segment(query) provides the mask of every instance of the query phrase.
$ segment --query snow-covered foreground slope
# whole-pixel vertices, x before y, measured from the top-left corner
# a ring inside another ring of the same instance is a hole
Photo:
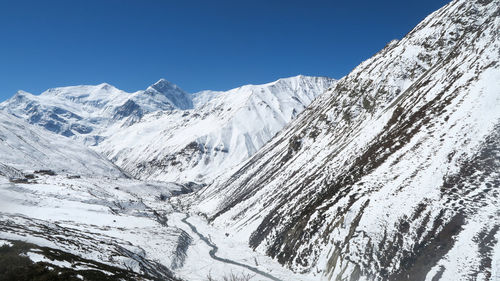
[[[177,228],[163,226],[151,209],[135,196],[134,192],[141,193],[142,198],[150,198],[163,192],[168,195],[170,186],[146,186],[142,183],[124,179],[112,180],[89,178],[68,179],[61,176],[40,176],[34,181],[24,184],[15,184],[7,182],[0,177],[0,239],[26,242],[75,255],[85,260],[96,262],[130,271],[144,276],[146,280],[174,280],[172,269],[183,262],[183,249],[188,247],[190,240],[189,236]],[[34,261],[45,261],[54,266],[70,268],[78,272],[95,269],[89,262],[82,263],[78,260],[60,258],[52,261],[36,253]],[[112,277],[113,273],[101,266],[96,269]]]
[[[195,109],[191,110],[160,112],[147,115],[141,121],[114,133],[95,148],[101,152],[119,166],[137,178],[151,180],[208,183],[216,176],[247,159],[283,128],[317,96],[333,85],[335,81],[331,78],[298,76],[260,85],[248,85],[225,92],[204,91],[193,95]]]
[[[235,242],[232,237],[227,237],[223,231],[213,231],[204,219],[193,215],[183,222],[187,215],[176,211],[165,199],[182,190],[180,185],[161,183],[152,184],[123,178],[115,179],[96,177],[68,178],[64,176],[41,175],[27,183],[12,183],[0,176],[0,245],[16,245],[20,243],[29,243],[25,254],[34,262],[42,263],[42,267],[68,271],[72,274],[82,276],[84,280],[175,280],[206,281],[208,275],[219,281],[230,274],[255,276],[250,280],[308,280],[285,269],[267,256],[253,252],[247,245]],[[214,242],[218,250],[215,254],[221,261],[210,256],[211,247],[201,239],[200,234]],[[269,279],[247,268],[252,268],[261,273],[270,274],[275,279]],[[196,226],[196,233],[191,229],[190,225]]]
[[[500,1],[456,0],[429,16],[402,40],[392,42],[369,60],[364,62],[336,84],[335,88],[316,99],[311,106],[234,173],[221,177],[214,183],[189,198],[181,198],[180,203],[191,198],[192,208],[207,213],[215,226],[227,230],[259,252],[267,254],[295,271],[311,275],[320,275],[329,280],[498,280],[500,272],[500,197]]]
[[[124,92],[106,83],[94,86],[73,86],[50,89],[37,96],[21,91],[10,99],[0,104],[0,109],[23,119],[32,124],[40,126],[50,131],[82,141],[89,145],[95,145],[101,141],[105,135],[111,135],[114,131],[138,121],[147,113],[163,110],[188,109],[193,107],[191,97],[177,86],[162,79],[145,90],[132,93]]]
[[[67,138],[46,131],[0,111],[0,176],[16,178],[22,178],[24,173],[31,173],[36,170],[51,170],[57,173],[76,175],[96,175],[112,177],[123,176],[122,172],[113,164],[97,153],[83,145]]]

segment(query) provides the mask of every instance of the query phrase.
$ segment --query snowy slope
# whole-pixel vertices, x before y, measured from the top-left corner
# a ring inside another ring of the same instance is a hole
[[[65,173],[81,175],[95,175],[115,177],[122,175],[121,171],[113,164],[103,157],[83,145],[72,140],[52,133],[35,126],[28,124],[22,120],[7,114],[0,112],[0,175],[17,178],[24,173],[30,173],[36,170],[52,170],[58,173]]]
[[[59,268],[77,275],[93,277],[83,280],[171,280],[206,281],[209,275],[218,280],[231,274],[255,276],[255,273],[247,269],[243,264],[250,266],[264,272],[268,272],[282,280],[308,281],[283,268],[276,262],[261,254],[256,254],[244,244],[235,243],[222,232],[215,232],[199,217],[193,216],[189,217],[189,223],[196,225],[197,231],[213,240],[219,248],[216,256],[225,258],[220,260],[211,257],[211,249],[188,224],[181,221],[188,215],[175,211],[166,199],[175,191],[179,191],[179,185],[164,183],[149,183],[123,178],[87,177],[71,178],[61,175],[52,176],[40,175],[37,179],[24,183],[11,183],[0,176],[0,245],[10,245],[20,243],[31,243],[24,254],[35,262],[44,262],[50,268]],[[251,280],[270,280],[259,275]],[[223,259],[229,259],[242,265],[228,263]],[[5,249],[1,249],[4,258]]]
[[[112,131],[139,121],[145,114],[161,110],[186,109],[193,106],[189,95],[173,84],[162,79],[143,91],[128,93],[120,90],[106,83],[94,86],[75,86],[50,89],[38,96],[20,91],[12,98],[0,104],[0,109],[53,132],[82,141],[89,145],[94,145],[102,140],[104,132],[110,133]]]
[[[189,247],[190,237],[180,229],[166,225],[164,221],[159,219],[160,214],[151,209],[143,200],[158,200],[160,193],[168,194],[171,187],[167,185],[151,185],[123,178],[86,177],[70,179],[60,175],[54,176],[41,176],[34,181],[24,184],[14,184],[3,181],[0,177],[0,239],[27,242],[77,256],[85,262],[72,258],[68,259],[66,255],[47,256],[47,251],[28,255],[35,261],[44,261],[53,266],[64,267],[82,274],[87,270],[95,270],[106,273],[103,277],[91,280],[124,280],[119,278],[103,279],[107,276],[114,276],[113,272],[104,266],[94,267],[95,262],[141,274],[143,278],[125,278],[129,280],[175,280],[172,270],[182,265],[184,260],[184,251]],[[168,211],[168,206],[164,206],[163,212]],[[141,194],[140,198],[135,194]]]
[[[316,97],[334,84],[334,79],[302,76],[296,76],[261,85],[249,85],[224,92],[205,91],[193,95],[195,109],[153,113],[144,117],[140,122],[109,135],[96,149],[101,152],[115,163],[136,177],[142,179],[181,182],[192,182],[205,183],[210,182],[215,176],[240,163],[252,155],[288,123]]]
[[[224,92],[208,90],[204,90],[196,93],[194,93],[191,95],[194,108],[199,108],[214,98],[219,94]]]
[[[224,175],[190,198],[183,198],[180,202],[191,200],[193,210],[207,213],[215,226],[230,232],[256,250],[267,254],[293,270],[328,280],[495,280],[499,278],[500,234],[499,214],[500,160],[500,1],[456,0],[429,16],[400,41],[394,41],[338,82],[335,87],[315,100],[310,107],[233,173]]]

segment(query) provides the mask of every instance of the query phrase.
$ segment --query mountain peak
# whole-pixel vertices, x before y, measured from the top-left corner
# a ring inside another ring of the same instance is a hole
[[[178,90],[182,91],[177,85],[163,78],[162,78],[159,80],[151,86],[153,88],[158,91],[163,93],[164,92],[168,90]]]
[[[112,85],[109,84],[105,82],[103,83],[102,83],[98,85],[97,86],[101,89],[106,90],[113,89],[117,89]]]
[[[167,98],[171,103],[171,104],[180,109],[188,109],[193,108],[193,104],[190,95],[184,91],[179,87],[175,84],[168,81],[162,78],[152,85],[146,89],[145,93],[151,95],[155,95],[159,94]]]
[[[1,103],[2,104],[6,104],[10,101],[14,103],[24,102],[28,99],[32,99],[33,95],[30,93],[22,90],[18,90],[14,96],[10,99]]]
[[[106,95],[110,92],[122,93],[124,92],[111,85],[107,83],[103,83],[96,85],[80,85],[59,87],[51,88],[45,91],[40,95],[45,96],[55,96],[66,97],[71,98],[79,96],[92,96],[96,95],[97,96]]]
[[[18,90],[14,96],[27,96],[32,95],[32,94],[23,90]]]

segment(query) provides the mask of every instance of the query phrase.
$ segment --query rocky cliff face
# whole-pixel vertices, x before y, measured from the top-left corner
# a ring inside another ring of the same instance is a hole
[[[321,276],[330,280],[489,280],[498,272],[499,240],[500,135],[500,1],[458,1],[452,2],[429,16],[401,40],[392,42],[370,59],[364,62],[336,84],[335,88],[322,95],[296,119],[235,172],[224,176],[191,198],[194,208],[208,214],[215,225],[226,227],[257,250],[266,253],[297,272]]]

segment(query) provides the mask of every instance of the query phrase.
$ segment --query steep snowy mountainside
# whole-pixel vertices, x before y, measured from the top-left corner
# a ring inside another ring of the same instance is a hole
[[[204,105],[221,93],[225,93],[222,91],[203,90],[205,91],[203,91],[198,92],[191,94],[193,106],[194,108],[198,108]]]
[[[102,140],[102,134],[134,123],[140,120],[144,114],[162,110],[168,110],[192,108],[192,103],[188,94],[175,85],[162,79],[142,92],[128,93],[118,89],[106,83],[94,86],[75,86],[50,89],[38,96],[20,91],[12,98],[0,104],[0,109],[53,132],[80,140],[90,145],[94,145]]]
[[[336,83],[335,87],[318,98],[289,125],[233,173],[221,176],[214,183],[181,202],[191,201],[193,210],[207,213],[215,226],[225,229],[258,251],[264,252],[295,271],[313,275],[321,275],[328,280],[493,280],[499,277],[500,236],[498,219],[500,212],[500,142],[500,1],[456,0],[430,15],[401,40],[393,42]]]
[[[122,172],[113,164],[103,157],[83,145],[65,137],[49,132],[43,129],[29,124],[20,119],[4,113],[0,111],[0,175],[7,177],[18,178],[22,177],[23,173],[31,173],[36,170],[51,170],[58,173],[64,173],[82,175],[94,175],[115,177],[119,176],[123,176]]]
[[[331,78],[298,76],[260,85],[249,85],[224,92],[207,91],[193,96],[195,110],[174,111],[154,113],[146,116],[141,121],[110,136],[95,148],[114,162],[137,178],[153,180],[207,183],[220,173],[237,165],[252,155],[317,97],[336,82]]]

